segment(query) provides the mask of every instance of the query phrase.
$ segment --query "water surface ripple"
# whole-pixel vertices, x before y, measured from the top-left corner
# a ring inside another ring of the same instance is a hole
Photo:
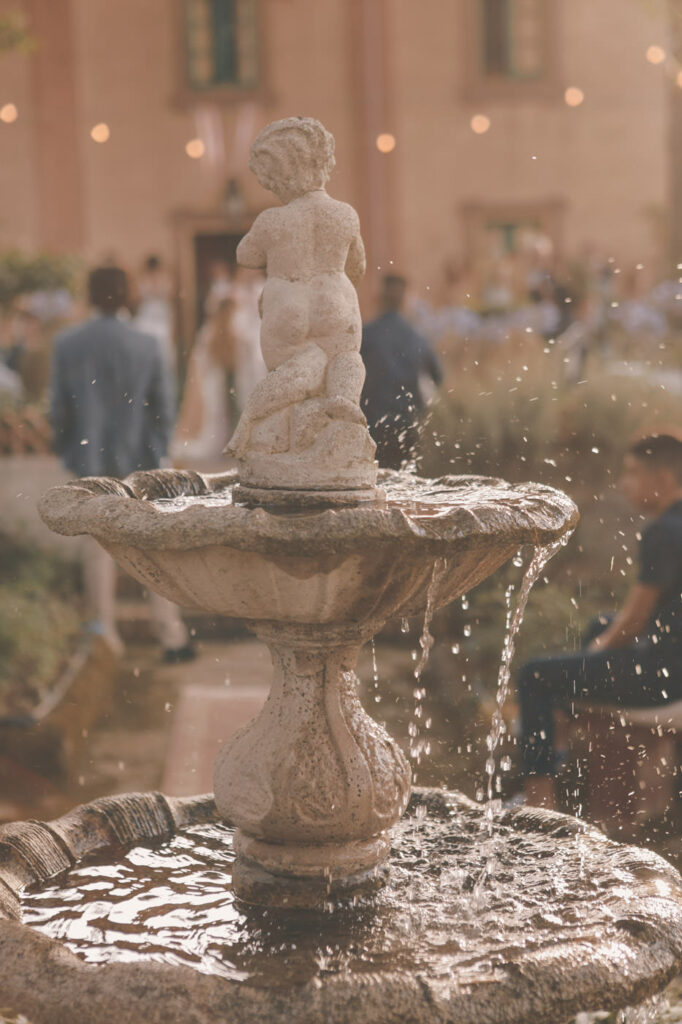
[[[413,800],[412,810],[394,830],[389,885],[374,898],[334,907],[332,912],[285,912],[246,907],[235,900],[231,889],[232,829],[219,823],[196,826],[155,847],[136,846],[116,863],[81,865],[56,885],[23,896],[23,922],[61,941],[89,963],[152,959],[263,987],[285,988],[331,975],[414,971],[435,981],[454,980],[460,983],[490,980],[512,960],[562,945],[615,946],[625,935],[623,921],[649,917],[644,903],[679,900],[679,890],[660,859],[560,825],[544,834],[531,827],[513,827],[514,814],[497,820],[493,839],[481,845],[482,810],[452,805],[436,816]],[[489,870],[492,841],[495,845],[493,874]]]

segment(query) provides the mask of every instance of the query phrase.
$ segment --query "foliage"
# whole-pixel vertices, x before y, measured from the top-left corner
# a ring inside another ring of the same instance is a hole
[[[660,360],[627,362],[617,352],[607,359],[599,355],[589,357],[578,381],[566,380],[566,357],[561,350],[530,338],[526,344],[513,344],[463,362],[453,377],[453,387],[437,402],[423,435],[419,464],[420,473],[431,476],[463,471],[502,475],[511,479],[547,479],[546,465],[568,464],[573,470],[576,461],[595,478],[616,465],[635,434],[679,423],[680,375]]]
[[[45,290],[66,289],[73,292],[75,285],[75,280],[79,265],[73,257],[46,253],[42,253],[32,256],[17,250],[7,250],[0,253],[0,307],[8,307],[19,296]]]
[[[587,364],[584,383],[568,390],[561,400],[562,439],[566,445],[580,452],[591,452],[595,446],[609,458],[620,457],[635,435],[641,432],[663,428],[679,423],[680,393],[673,390],[663,377],[645,367],[639,368],[637,373],[628,376],[628,363],[622,363],[622,372]]]
[[[35,39],[27,29],[21,15],[17,13],[8,13],[0,16],[0,55],[14,51],[29,53],[35,49]]]
[[[435,404],[421,453],[420,472],[430,477],[449,472],[504,473],[512,478],[526,463],[535,464],[547,455],[559,432],[559,414],[557,390],[549,381],[561,378],[561,369],[558,353],[534,338],[523,337],[498,348],[466,352],[452,374],[452,388]]]
[[[76,633],[79,623],[75,594],[76,582],[73,569],[60,559],[0,533],[0,562],[3,566],[3,577],[0,588],[0,711],[28,711],[53,681],[63,663],[72,636]]]

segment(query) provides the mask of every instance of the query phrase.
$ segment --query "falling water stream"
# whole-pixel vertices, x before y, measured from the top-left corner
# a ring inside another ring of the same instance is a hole
[[[422,755],[430,753],[428,741],[422,738],[420,726],[423,713],[423,700],[427,692],[421,685],[422,675],[427,665],[434,642],[430,629],[433,616],[435,610],[438,587],[447,574],[448,566],[447,558],[438,558],[434,562],[427,591],[425,612],[419,642],[421,653],[417,659],[413,674],[415,685],[413,692],[415,703],[413,719],[408,728],[410,740],[409,754],[419,765]]]
[[[567,539],[562,538],[550,544],[534,547],[532,556],[524,572],[515,606],[512,613],[513,584],[508,587],[505,594],[506,614],[505,632],[497,680],[496,706],[492,716],[491,728],[486,740],[487,754],[485,768],[487,777],[486,796],[487,800],[486,813],[490,831],[492,832],[494,815],[498,805],[495,799],[495,779],[497,771],[496,753],[501,739],[506,729],[504,718],[504,706],[508,698],[511,678],[511,668],[518,636],[532,588],[546,565],[558,550],[567,543]],[[519,568],[522,564],[522,556],[520,552],[513,561]]]

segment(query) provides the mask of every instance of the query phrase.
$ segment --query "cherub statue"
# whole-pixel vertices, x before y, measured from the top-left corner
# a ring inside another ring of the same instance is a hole
[[[374,449],[359,402],[366,371],[360,355],[361,320],[355,287],[365,272],[365,257],[357,213],[348,204],[332,199],[324,189],[335,163],[333,137],[318,121],[308,118],[288,118],[266,126],[254,142],[249,165],[261,184],[276,195],[284,205],[261,212],[236,251],[240,266],[265,270],[267,278],[261,300],[261,349],[269,374],[254,388],[226,451],[241,461],[241,483],[280,487],[327,486],[330,478],[335,486],[371,486],[375,476]]]

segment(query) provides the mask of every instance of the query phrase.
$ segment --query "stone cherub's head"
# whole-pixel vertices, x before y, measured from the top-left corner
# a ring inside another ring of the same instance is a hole
[[[334,138],[320,122],[311,118],[293,117],[271,123],[258,136],[252,145],[249,166],[264,187],[275,194],[285,203],[308,192],[324,187],[335,165],[334,152]]]

